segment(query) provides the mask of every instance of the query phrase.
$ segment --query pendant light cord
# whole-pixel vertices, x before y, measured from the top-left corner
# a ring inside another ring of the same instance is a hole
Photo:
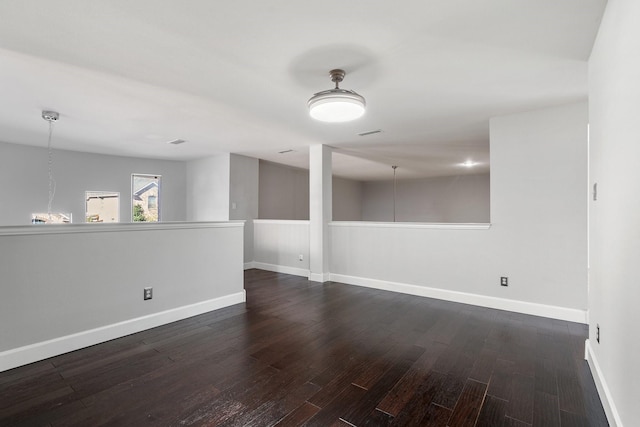
[[[396,170],[398,166],[392,166],[393,170],[393,222],[396,222]]]
[[[52,219],[52,205],[55,194],[56,187],[56,183],[53,176],[53,155],[52,144],[53,122],[52,120],[48,120],[49,126],[48,142],[47,146],[48,152],[48,208],[47,206],[48,220],[51,221]]]

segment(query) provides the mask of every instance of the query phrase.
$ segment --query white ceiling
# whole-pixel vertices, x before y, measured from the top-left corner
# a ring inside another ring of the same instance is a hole
[[[341,1],[259,0],[112,0],[104,1],[70,0],[55,3],[43,0],[5,0],[0,3],[0,141],[45,146],[48,127],[40,116],[42,109],[56,110],[62,115],[54,130],[55,148],[118,155],[185,160],[227,152],[247,155],[306,168],[309,144],[327,144],[335,147],[334,170],[337,175],[361,179],[391,177],[391,165],[398,165],[398,177],[412,177],[474,173],[489,170],[489,117],[587,99],[587,60],[607,0],[361,0]],[[355,90],[367,99],[367,114],[356,122],[335,124],[315,122],[308,115],[306,102],[313,93],[333,87],[327,71],[342,67],[347,73],[342,88]],[[461,168],[458,164],[469,159],[481,163],[477,168]],[[179,137],[188,141],[176,147],[165,142]],[[363,137],[356,134],[378,129],[383,132]]]

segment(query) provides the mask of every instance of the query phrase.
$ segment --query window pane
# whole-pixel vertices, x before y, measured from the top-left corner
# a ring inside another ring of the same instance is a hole
[[[160,221],[160,193],[161,177],[158,175],[132,174],[132,222],[155,222]]]
[[[86,205],[85,212],[85,221],[93,223],[114,222],[119,222],[119,193],[115,192],[99,191],[86,191],[85,196]]]

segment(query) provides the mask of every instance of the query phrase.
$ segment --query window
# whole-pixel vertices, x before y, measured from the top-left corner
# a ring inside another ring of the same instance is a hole
[[[157,222],[161,220],[161,203],[160,198],[161,180],[161,176],[157,175],[137,174],[132,174],[132,222]]]
[[[94,223],[119,222],[119,192],[95,191],[87,191],[85,194],[85,222]]]

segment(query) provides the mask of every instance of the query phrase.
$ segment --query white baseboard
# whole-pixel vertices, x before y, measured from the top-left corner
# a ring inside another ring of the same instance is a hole
[[[588,338],[585,342],[585,357],[591,370],[595,383],[609,423],[611,427],[622,427],[623,425],[607,384],[601,370],[593,349],[590,344],[590,340]]]
[[[254,261],[253,264],[253,268],[259,269],[281,273],[288,274],[305,277],[309,277],[309,270],[301,268],[270,264]]]
[[[21,347],[5,351],[0,353],[0,372],[58,355],[107,341],[152,328],[236,304],[246,302],[246,291],[243,291],[217,298],[140,317],[109,325]]]
[[[255,266],[255,262],[253,261],[245,263],[244,264],[244,270],[246,270],[256,268]]]
[[[586,324],[587,314],[586,310],[581,310],[521,301],[500,298],[448,290],[380,280],[337,274],[331,274],[331,281],[360,286],[396,292],[444,300],[515,312]]]
[[[329,273],[309,273],[307,278],[311,281],[323,283],[326,282],[331,281],[331,274]]]

